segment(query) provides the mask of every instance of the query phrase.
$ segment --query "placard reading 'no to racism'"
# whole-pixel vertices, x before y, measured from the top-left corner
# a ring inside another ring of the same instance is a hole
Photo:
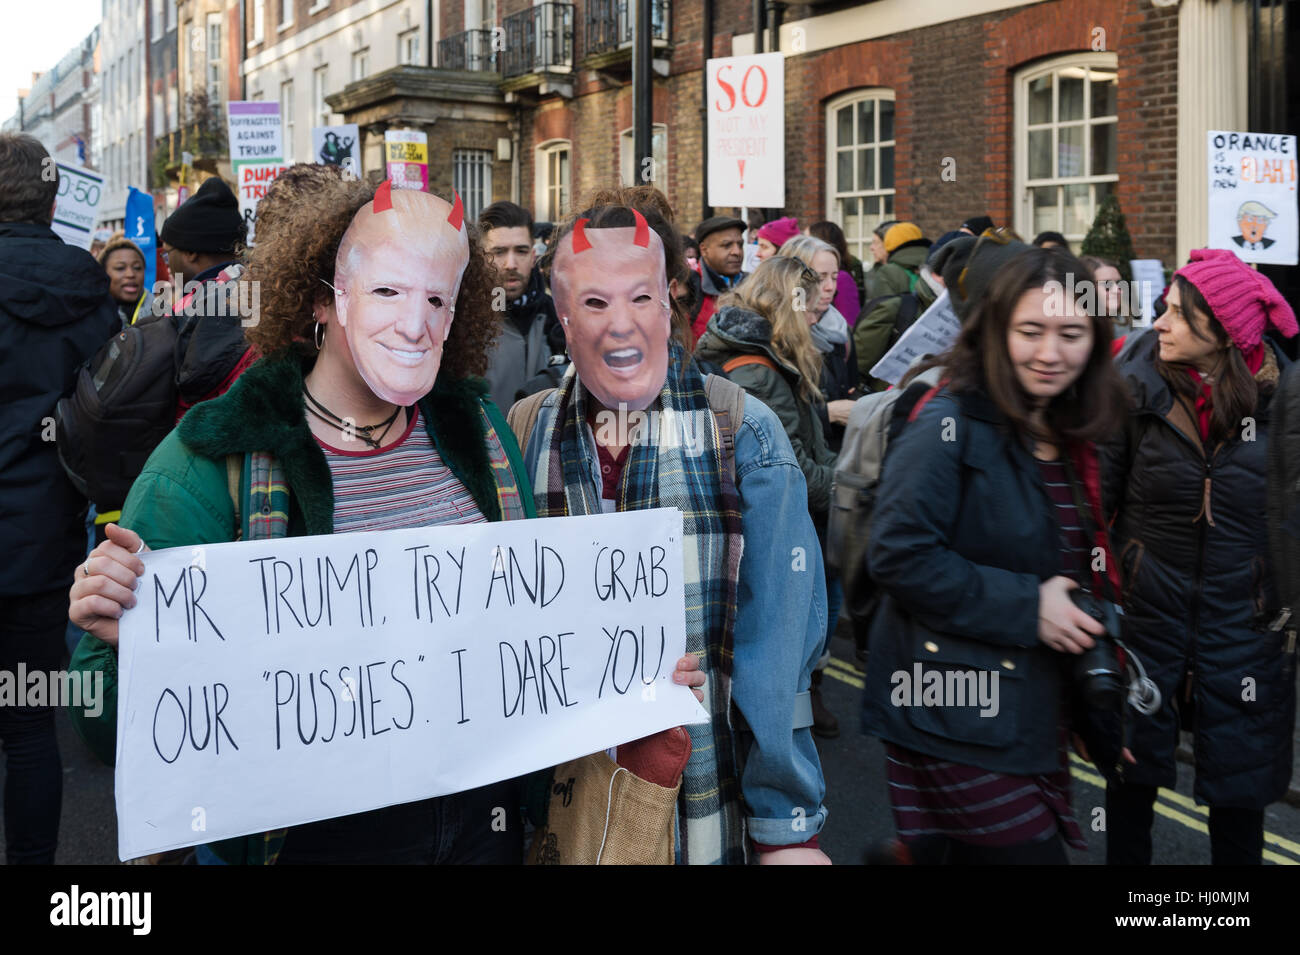
[[[483,786],[605,749],[667,728],[708,719],[690,691],[670,679],[685,646],[682,516],[677,509],[223,544],[146,553],[137,606],[121,617],[116,790],[121,858],[325,819]]]

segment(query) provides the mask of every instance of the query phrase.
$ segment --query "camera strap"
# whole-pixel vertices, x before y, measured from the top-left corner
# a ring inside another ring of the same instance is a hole
[[[1093,550],[1098,547],[1097,523],[1092,508],[1083,491],[1068,449],[1062,441],[1061,458],[1066,474],[1074,504],[1086,539]],[[1117,606],[1121,606],[1121,601],[1110,578],[1108,567],[1104,567],[1100,574],[1106,598]],[[1103,551],[1104,560],[1109,560],[1109,556]]]

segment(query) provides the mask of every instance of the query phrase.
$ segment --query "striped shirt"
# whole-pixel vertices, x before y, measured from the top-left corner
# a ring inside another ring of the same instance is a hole
[[[1055,461],[1037,461],[1046,490],[1054,505],[1056,519],[1062,533],[1061,548],[1060,573],[1082,584],[1088,583],[1086,577],[1088,542],[1071,490],[1064,462],[1059,458]]]
[[[422,414],[417,407],[403,435],[395,445],[378,450],[366,448],[360,440],[352,450],[333,447],[317,439],[325,454],[334,485],[334,533],[421,527],[432,525],[482,523],[486,521],[469,492],[442,460],[425,427]]]

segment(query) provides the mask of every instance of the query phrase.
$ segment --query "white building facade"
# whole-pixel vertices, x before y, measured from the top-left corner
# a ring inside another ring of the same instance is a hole
[[[101,87],[99,101],[102,119],[102,170],[106,178],[106,187],[99,211],[101,225],[118,227],[125,218],[125,205],[130,185],[148,192],[150,142],[146,128],[148,92],[146,50],[146,4],[137,0],[103,0],[101,30]]]

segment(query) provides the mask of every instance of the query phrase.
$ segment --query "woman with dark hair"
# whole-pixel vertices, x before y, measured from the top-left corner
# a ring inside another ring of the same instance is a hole
[[[110,295],[113,299],[123,326],[132,325],[141,317],[150,316],[152,296],[144,284],[146,269],[144,254],[140,248],[121,234],[116,234],[106,243],[98,256],[98,260],[108,275],[110,282]]]
[[[905,428],[891,440],[880,484],[868,557],[871,576],[886,595],[872,624],[864,701],[864,726],[885,741],[890,792],[904,862],[1066,863],[1064,844],[1086,848],[1069,803],[1067,663],[1092,645],[1103,627],[1073,604],[1070,592],[1078,588],[1105,593],[1109,583],[1093,570],[1095,547],[1105,551],[1094,443],[1123,415],[1123,391],[1110,363],[1108,325],[1085,311],[1062,287],[1086,271],[1074,257],[1057,250],[1027,250],[1000,267],[943,362],[946,380],[915,403]]]
[[[339,179],[321,181],[262,221],[246,280],[261,282],[261,314],[247,336],[261,356],[225,395],[193,407],[150,457],[124,505],[121,521],[80,569],[71,592],[70,619],[88,632],[77,649],[71,668],[105,675],[102,714],[73,709],[74,724],[100,757],[111,763],[116,751],[118,618],[136,602],[132,590],[145,567],[135,555],[144,549],[263,539],[509,520],[535,516],[531,488],[512,434],[481,379],[500,318],[491,307],[493,273],[478,243],[470,241],[460,207],[428,193]],[[519,781],[508,780],[472,790],[198,847],[200,863],[519,863],[522,857]],[[497,806],[514,815],[502,831],[475,822],[489,818]],[[238,467],[237,492],[231,487],[230,467]]]
[[[1195,800],[1209,806],[1208,824],[1213,864],[1261,864],[1264,808],[1285,795],[1291,777],[1295,698],[1295,648],[1282,625],[1272,626],[1279,610],[1268,547],[1266,476],[1270,449],[1269,410],[1280,372],[1289,362],[1264,333],[1270,327],[1288,338],[1298,332],[1295,314],[1270,281],[1228,251],[1201,249],[1175,275],[1167,296],[1167,310],[1120,359],[1119,368],[1135,401],[1124,432],[1103,448],[1103,484],[1123,576],[1125,635],[1161,692],[1163,707],[1133,727],[1130,747],[1137,763],[1110,777],[1107,789],[1107,861],[1112,864],[1150,864],[1151,830],[1157,787],[1174,787],[1179,728],[1195,732]]]
[[[828,244],[835,250],[839,264],[834,295],[832,304],[851,326],[856,322],[857,314],[862,304],[863,282],[862,263],[850,254],[843,231],[836,223],[826,220],[811,224],[806,233]]]

